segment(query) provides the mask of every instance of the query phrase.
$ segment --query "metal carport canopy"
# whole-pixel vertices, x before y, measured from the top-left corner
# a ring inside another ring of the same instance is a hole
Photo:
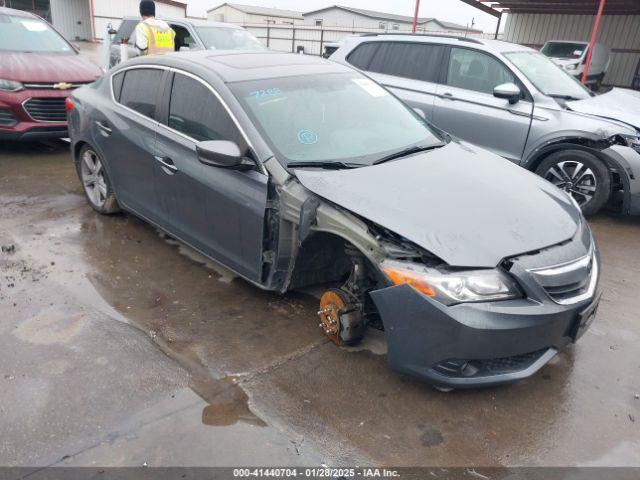
[[[601,0],[508,0],[504,1],[494,0],[460,0],[464,2],[496,17],[499,17],[503,13],[576,14],[586,14],[593,15],[597,13]],[[607,0],[605,4],[603,14],[607,15],[640,14],[640,0]]]
[[[582,77],[582,83],[586,83],[589,71],[593,49],[597,39],[602,15],[625,15],[640,14],[640,0],[507,0],[503,1],[485,0],[461,0],[461,1],[498,18],[495,38],[497,38],[503,13],[556,14],[596,15],[593,27],[586,60],[586,65]]]

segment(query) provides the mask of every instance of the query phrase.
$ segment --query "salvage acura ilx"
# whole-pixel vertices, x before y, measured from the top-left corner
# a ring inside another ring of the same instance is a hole
[[[454,139],[437,130],[383,88],[354,70],[319,58],[291,54],[205,51],[136,59],[113,70],[96,83],[75,91],[68,105],[73,157],[90,206],[106,215],[124,208],[228,267],[260,288],[281,292],[313,285],[326,286],[318,311],[320,329],[337,344],[358,343],[368,327],[385,330],[390,365],[394,370],[415,375],[445,389],[496,384],[527,377],[583,334],[593,320],[598,303],[599,253],[576,202],[549,182],[493,154]]]

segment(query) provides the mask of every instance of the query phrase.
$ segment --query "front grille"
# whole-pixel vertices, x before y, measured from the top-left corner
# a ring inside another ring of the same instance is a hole
[[[32,98],[26,101],[23,105],[26,111],[33,120],[44,122],[66,122],[65,97],[52,97],[50,98]]]
[[[11,127],[17,124],[17,120],[13,113],[10,109],[6,108],[0,108],[0,126],[5,127]]]
[[[594,294],[598,273],[598,269],[597,258],[592,250],[588,255],[579,259],[569,262],[551,267],[539,268],[528,270],[553,301],[563,305],[577,303],[590,297]]]
[[[62,90],[75,89],[88,84],[92,82],[77,82],[73,83],[69,82],[49,83],[34,82],[32,83],[25,83],[23,84],[26,89],[33,90]],[[62,86],[67,88],[59,88]]]
[[[433,367],[433,370],[444,376],[451,378],[469,378],[493,376],[518,372],[527,369],[550,349],[545,348],[533,352],[507,357],[479,360],[455,359],[450,359],[439,363]]]

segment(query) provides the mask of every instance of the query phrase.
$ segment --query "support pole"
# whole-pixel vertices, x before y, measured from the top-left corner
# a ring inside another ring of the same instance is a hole
[[[499,31],[501,25],[502,13],[501,11],[500,14],[498,17],[496,29],[494,39],[498,39]]]
[[[606,0],[600,0],[600,2],[593,28],[591,38],[588,49],[585,67],[583,73],[581,81],[584,85],[587,82],[590,65],[595,44],[597,39],[602,15]]]
[[[412,33],[415,33],[417,28],[419,10],[420,2],[420,0],[416,0],[414,15],[412,27]]]

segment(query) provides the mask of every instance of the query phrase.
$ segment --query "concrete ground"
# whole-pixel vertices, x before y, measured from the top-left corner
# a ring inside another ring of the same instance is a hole
[[[392,373],[386,366],[384,338],[372,331],[361,348],[339,348],[328,342],[316,326],[317,299],[299,292],[281,296],[260,291],[130,215],[99,216],[87,206],[64,142],[0,145],[0,265],[0,465],[106,465],[195,466],[352,464],[365,465],[511,466],[640,465],[640,319],[640,218],[598,217],[590,221],[602,251],[604,296],[597,320],[585,336],[530,379],[507,387],[443,394],[414,379]]]

